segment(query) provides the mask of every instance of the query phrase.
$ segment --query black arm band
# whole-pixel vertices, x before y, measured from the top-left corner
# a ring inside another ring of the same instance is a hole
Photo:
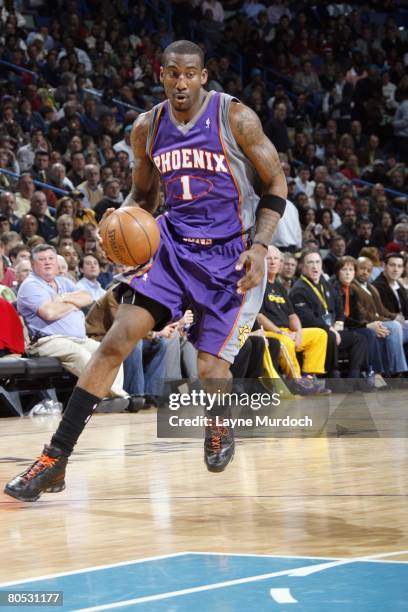
[[[252,243],[252,245],[256,244],[260,244],[262,246],[268,251],[268,246],[265,242],[258,240],[253,240]]]
[[[273,194],[265,194],[262,195],[258,204],[257,210],[264,208],[278,212],[282,218],[284,213],[286,205],[286,201],[285,199]]]

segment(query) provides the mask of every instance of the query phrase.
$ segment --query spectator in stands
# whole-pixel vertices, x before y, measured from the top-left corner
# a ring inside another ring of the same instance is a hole
[[[50,156],[48,150],[44,149],[37,149],[34,154],[34,161],[30,171],[30,173],[33,179],[46,183],[48,179],[48,170],[50,163]]]
[[[99,222],[105,212],[109,208],[119,208],[123,201],[123,197],[120,190],[121,185],[119,180],[115,178],[111,178],[106,181],[103,186],[104,196],[96,206],[95,211],[97,221]]]
[[[394,227],[393,232],[393,240],[384,246],[384,254],[387,255],[393,252],[399,253],[403,252],[407,252],[408,248],[408,223],[404,222],[405,223],[399,223]]]
[[[318,76],[314,70],[311,61],[306,60],[302,63],[302,67],[295,75],[293,83],[293,91],[296,93],[304,93],[308,94],[312,97],[314,105],[318,106],[319,100],[319,96],[323,90]]]
[[[43,149],[48,150],[47,142],[44,136],[43,130],[40,128],[34,128],[31,132],[29,144],[20,147],[17,152],[17,159],[19,163],[21,173],[30,172],[34,162],[35,155],[35,151],[39,149]]]
[[[14,267],[15,273],[15,285],[13,288],[16,294],[17,294],[20,287],[22,283],[28,276],[32,270],[31,263],[30,259],[20,260]]]
[[[342,223],[340,216],[336,210],[337,198],[334,193],[327,193],[327,194],[324,200],[324,208],[330,210],[332,215],[333,220],[332,222],[332,226],[336,231]]]
[[[63,256],[67,263],[68,269],[68,276],[75,284],[79,279],[79,270],[78,266],[79,262],[79,258],[77,250],[72,245],[67,245],[60,248],[59,254]]]
[[[8,218],[0,213],[0,235],[1,235],[6,232],[9,232],[10,230],[10,222]]]
[[[61,239],[66,238],[72,238],[72,234],[74,229],[74,221],[72,216],[68,214],[61,214],[56,221],[56,226],[57,234],[49,243],[59,248]]]
[[[264,375],[264,362],[265,342],[263,330],[258,330],[253,332],[248,336],[237,355],[231,367],[231,373],[234,379],[241,379],[238,383],[234,381],[233,385],[233,389],[236,393],[240,388],[245,393],[245,386],[242,385],[242,379],[258,379]],[[274,357],[271,356],[273,363],[277,362],[275,367],[279,367],[280,344],[278,340],[270,338],[268,342],[270,342],[272,347],[272,353]]]
[[[70,194],[74,204],[74,222],[75,228],[79,228],[86,224],[96,226],[97,224],[95,213],[92,209],[84,207],[84,194],[78,190],[74,190]]]
[[[30,249],[33,244],[29,245],[28,241],[35,236],[37,236],[43,240],[43,238],[38,236],[38,228],[39,226],[38,221],[34,215],[30,214],[26,214],[20,219],[19,230],[20,235],[22,239],[27,245]]]
[[[325,199],[327,195],[327,190],[326,185],[322,182],[315,182],[315,186],[313,191],[313,195],[309,199],[310,206],[312,206],[315,210],[319,211],[323,207]]]
[[[98,119],[98,115],[97,106],[95,99],[91,97],[87,97],[84,101],[83,106],[84,110],[80,117],[80,121],[84,132],[90,136],[97,138],[100,134],[100,127]]]
[[[294,254],[290,252],[282,252],[282,258],[281,267],[279,273],[278,280],[282,285],[288,294],[293,284],[294,284],[297,270],[297,260]]]
[[[17,227],[19,221],[19,217],[15,213],[17,205],[14,193],[7,191],[2,191],[0,194],[0,214],[5,216],[9,222],[10,229]]]
[[[359,198],[357,201],[356,205],[357,217],[358,221],[371,221],[370,201],[366,198]]]
[[[362,248],[369,247],[373,245],[372,237],[372,233],[373,225],[370,221],[362,220],[357,222],[357,236],[351,239],[347,246],[347,253],[353,257],[357,258]]]
[[[31,254],[29,249],[21,242],[20,242],[9,250],[8,255],[12,267],[15,268],[17,264],[23,261],[30,261]]]
[[[359,257],[367,257],[372,262],[373,266],[369,281],[372,283],[383,270],[382,262],[381,261],[379,251],[376,247],[364,247],[360,252]]]
[[[357,226],[356,224],[357,216],[356,212],[353,207],[348,207],[350,208],[346,208],[342,216],[342,225],[337,229],[337,233],[345,239],[347,246],[353,238],[357,237]]]
[[[86,253],[80,261],[79,268],[81,275],[80,279],[76,284],[77,289],[85,289],[92,297],[94,302],[105,295],[106,291],[102,287],[98,280],[97,280],[100,273],[100,267],[98,258],[92,253]]]
[[[85,178],[86,180],[78,185],[78,190],[84,194],[84,200],[83,204],[85,208],[89,208],[94,209],[103,197],[104,193],[100,186],[100,174],[99,167],[95,164],[87,164],[85,167]]]
[[[314,233],[319,243],[319,248],[324,249],[328,249],[330,245],[332,240],[336,235],[336,233],[332,225],[333,221],[333,215],[330,209],[323,208],[318,210],[317,219],[317,224],[314,229]]]
[[[294,310],[290,297],[277,278],[281,265],[281,253],[276,247],[270,246],[267,255],[268,277],[263,304],[257,319],[258,324],[264,329],[266,337],[279,340],[282,346],[280,354],[280,364],[283,372],[287,378],[296,380],[293,389],[303,394],[320,392],[321,388],[319,384],[313,382],[312,375],[317,374],[323,374],[326,354],[327,340],[327,334],[323,329],[313,328],[303,329],[300,321]],[[303,375],[296,356],[296,352],[303,352]]]
[[[379,379],[382,373],[388,372],[387,367],[383,365],[382,353],[384,353],[385,346],[382,344],[390,333],[388,329],[384,327],[378,317],[374,320],[362,318],[360,307],[365,298],[353,283],[355,276],[357,261],[352,257],[348,256],[344,256],[337,261],[335,267],[335,277],[332,281],[333,285],[338,291],[341,297],[345,317],[344,322],[345,328],[353,331],[364,336],[367,341],[368,351],[368,371],[371,377],[377,376],[376,383],[380,386],[386,386],[384,382]],[[372,385],[376,381],[373,378]]]
[[[167,326],[158,332],[162,338],[166,339],[165,378],[174,380],[184,378],[194,380],[198,378],[197,361],[197,351],[188,339],[187,335],[187,331],[194,321],[194,316],[191,310],[187,309],[180,320]]]
[[[385,257],[384,270],[375,280],[373,284],[379,293],[383,304],[387,311],[391,312],[400,323],[403,330],[403,337],[404,345],[408,340],[408,295],[407,291],[399,280],[404,272],[404,257],[402,254],[392,253]]]
[[[67,177],[75,187],[84,182],[85,178],[85,167],[86,163],[84,155],[81,151],[77,151],[71,154],[70,159],[71,170],[68,172]]]
[[[64,196],[58,200],[56,204],[56,211],[55,215],[57,221],[61,215],[69,215],[74,220],[75,207],[73,199],[71,196]]]
[[[31,205],[31,199],[35,191],[35,186],[32,178],[29,173],[22,173],[17,184],[18,190],[16,194],[16,204],[17,206],[15,212],[16,215],[21,218],[23,215],[27,214],[30,209]]]
[[[52,239],[57,235],[56,224],[49,214],[49,213],[46,195],[41,191],[35,191],[31,199],[31,205],[29,213],[37,219],[38,223],[38,233],[47,241]]]
[[[62,255],[57,254],[58,274],[60,276],[68,277],[69,279],[68,269],[68,265],[65,259]]]
[[[279,102],[274,108],[273,113],[273,118],[268,121],[265,125],[265,133],[275,145],[277,151],[287,153],[290,147],[290,142],[287,127],[285,122],[287,111],[286,106],[283,102]]]
[[[383,371],[388,375],[393,375],[407,370],[407,364],[404,349],[403,329],[400,323],[395,319],[395,315],[386,309],[383,304],[379,293],[375,286],[368,281],[372,274],[373,265],[370,259],[366,257],[359,257],[357,263],[355,277],[352,283],[353,288],[356,293],[356,303],[352,309],[356,321],[367,328],[375,330],[378,336],[384,338],[385,352],[383,362],[384,366]],[[383,333],[383,329],[387,330],[388,334]]]
[[[316,251],[305,251],[302,255],[300,262],[302,267],[302,273],[300,277],[295,283],[290,293],[295,312],[298,316],[304,328],[313,327],[318,327],[325,330],[328,335],[328,340],[325,367],[329,378],[339,378],[338,355],[339,347],[347,352],[349,359],[348,378],[360,378],[362,368],[367,366],[367,343],[366,339],[348,330],[344,330],[344,312],[339,294],[331,284],[325,280],[322,274],[322,260],[320,254]]]
[[[59,189],[67,191],[72,191],[74,188],[73,183],[67,178],[65,166],[61,163],[53,163],[49,170],[49,183],[53,186]]]
[[[12,249],[21,243],[21,237],[18,232],[12,230],[3,233],[0,238],[0,241],[4,247],[4,253],[9,262],[9,254]]]
[[[314,190],[315,186],[315,182],[310,180],[310,170],[308,166],[302,165],[299,170],[295,181],[297,189],[297,192],[302,192],[306,194],[310,198],[312,197]]]
[[[130,136],[132,125],[127,125],[124,130],[123,139],[118,142],[114,144],[113,148],[116,153],[123,151],[128,154],[129,161],[133,164],[134,158],[133,150],[130,143]]]
[[[12,288],[15,281],[15,271],[11,268],[10,263],[8,259],[5,254],[5,247],[3,242],[0,236],[0,284]]]
[[[51,245],[40,245],[32,250],[32,266],[33,270],[21,286],[18,293],[17,304],[18,310],[23,317],[30,336],[30,344],[26,351],[32,356],[48,356],[57,357],[65,368],[76,376],[80,374],[99,345],[96,341],[87,338],[85,328],[85,317],[81,309],[91,303],[92,299],[89,293],[84,290],[77,291],[75,286],[69,279],[58,276],[57,253]],[[123,375],[120,370],[112,387],[112,393],[121,397],[125,396],[122,385]]]

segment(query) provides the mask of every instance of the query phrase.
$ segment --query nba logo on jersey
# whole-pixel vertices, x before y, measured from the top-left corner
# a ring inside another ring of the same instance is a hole
[[[209,116],[206,120],[205,124],[207,129],[211,128],[210,127],[211,122]]]

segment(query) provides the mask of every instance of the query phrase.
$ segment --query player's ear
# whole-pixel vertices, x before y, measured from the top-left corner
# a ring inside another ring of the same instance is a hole
[[[164,75],[164,69],[162,65],[160,68],[160,73],[159,78],[161,83],[163,83]]]
[[[201,73],[201,85],[205,85],[207,83],[208,77],[208,72],[206,68],[204,68]]]

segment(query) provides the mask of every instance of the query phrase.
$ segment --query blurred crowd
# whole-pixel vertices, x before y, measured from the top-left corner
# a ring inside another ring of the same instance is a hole
[[[385,259],[391,254],[408,252],[407,168],[408,148],[408,12],[403,2],[370,0],[349,3],[321,1],[258,0],[175,0],[171,2],[119,0],[0,0],[0,296],[14,303],[20,285],[31,271],[31,249],[43,243],[51,244],[59,255],[60,273],[99,300],[122,268],[109,263],[97,237],[97,224],[107,207],[119,207],[130,190],[133,156],[130,141],[130,129],[137,115],[165,98],[159,77],[162,49],[176,39],[187,38],[201,44],[206,54],[210,89],[225,92],[242,100],[257,112],[267,134],[277,148],[288,183],[289,199],[299,232],[295,234],[283,221],[276,246],[298,258],[303,248],[319,250],[326,278],[335,275],[337,261],[345,256],[368,257],[372,264],[371,281],[382,273]],[[406,278],[404,259],[401,279]]]

